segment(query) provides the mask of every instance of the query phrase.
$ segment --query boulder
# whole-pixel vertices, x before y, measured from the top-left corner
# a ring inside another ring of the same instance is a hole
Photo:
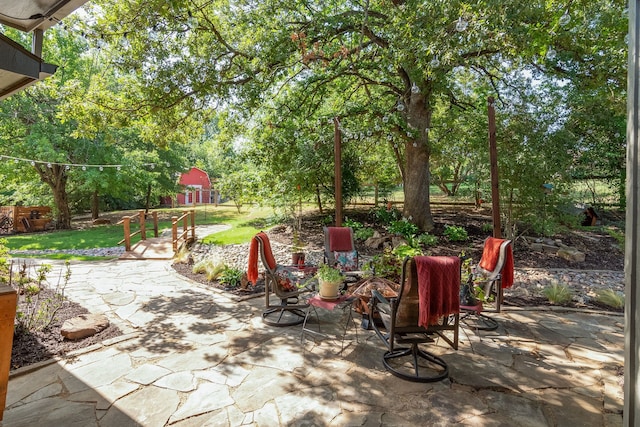
[[[560,257],[569,261],[581,262],[585,262],[585,254],[574,248],[567,247],[569,248],[562,248],[558,249],[557,254]]]
[[[77,340],[91,336],[103,330],[109,326],[109,321],[104,315],[98,314],[85,314],[66,320],[61,327],[61,335],[65,338],[71,340]]]

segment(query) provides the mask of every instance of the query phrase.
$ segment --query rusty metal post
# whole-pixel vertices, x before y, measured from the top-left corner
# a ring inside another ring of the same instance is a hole
[[[141,239],[142,241],[146,240],[146,215],[144,210],[140,210],[139,213],[139,217],[140,231]]]
[[[493,97],[488,97],[488,116],[489,138],[490,169],[491,175],[492,203],[493,233],[493,237],[501,238],[500,198],[499,193],[498,165],[496,135],[494,99]]]
[[[334,164],[335,186],[335,226],[339,228],[342,224],[342,185],[341,162],[341,135],[339,119],[334,116]]]

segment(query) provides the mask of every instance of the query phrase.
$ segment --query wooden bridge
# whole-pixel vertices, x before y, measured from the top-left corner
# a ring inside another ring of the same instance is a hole
[[[136,215],[124,217],[118,224],[123,224],[124,232],[124,238],[118,244],[124,244],[125,248],[125,252],[120,257],[120,259],[172,259],[182,244],[195,241],[195,210],[185,211],[180,217],[174,216],[171,218],[172,222],[172,229],[171,236],[158,236],[158,217],[157,212],[152,212],[151,215],[147,215],[144,210],[140,210]],[[147,220],[150,216],[152,220],[154,237],[147,239]],[[131,232],[131,223],[137,221],[139,224],[139,228],[136,232]],[[140,241],[132,246],[131,240],[135,235],[140,235]],[[180,223],[182,230],[178,233]]]

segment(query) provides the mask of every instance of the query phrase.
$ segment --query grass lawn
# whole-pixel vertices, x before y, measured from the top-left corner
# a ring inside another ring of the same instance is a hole
[[[6,245],[9,250],[60,250],[105,248],[118,246],[118,242],[124,238],[123,225],[102,225],[84,229],[64,230],[45,232],[16,234],[6,237]],[[258,231],[269,227],[269,217],[273,218],[273,212],[270,208],[257,207],[243,208],[239,214],[233,204],[224,204],[217,207],[200,205],[195,208],[196,214],[196,225],[219,224],[227,224],[233,226],[229,230],[207,236],[201,239],[204,243],[223,244],[247,243]],[[180,216],[187,209],[157,209],[160,218],[169,218],[173,216]],[[83,257],[66,254],[47,255],[47,258],[64,259],[96,259],[99,257]],[[171,230],[171,220],[159,220],[158,227],[160,232],[166,229]],[[153,237],[153,226],[152,221],[147,221],[147,236]],[[118,212],[116,216],[134,215],[137,211]],[[131,232],[139,230],[137,223],[131,223]],[[132,237],[132,243],[138,243],[139,235]],[[180,231],[183,226],[181,222],[177,227]]]

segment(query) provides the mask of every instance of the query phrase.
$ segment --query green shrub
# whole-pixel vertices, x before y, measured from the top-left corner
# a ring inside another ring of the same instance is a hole
[[[65,264],[66,269],[64,273],[59,279],[56,288],[51,290],[51,292],[42,292],[46,289],[47,275],[52,270],[52,266],[48,264],[42,264],[36,268],[35,266],[27,266],[25,261],[21,266],[18,275],[26,278],[26,280],[14,281],[12,285],[16,286],[21,299],[21,303],[16,313],[16,333],[31,333],[44,330],[52,324],[56,318],[57,313],[63,305],[65,300],[64,294],[64,290],[71,276],[70,264],[68,260]],[[35,268],[35,277],[31,278],[29,271],[33,268]],[[10,270],[8,274],[13,274]]]
[[[405,219],[401,219],[403,220],[394,221],[387,227],[387,231],[392,234],[400,235],[408,240],[414,236],[419,232],[419,228],[414,224]]]
[[[409,257],[420,256],[424,254],[421,249],[406,244],[402,244],[394,248],[392,252],[401,262],[404,258]]]
[[[400,280],[402,262],[389,248],[385,248],[382,254],[375,255],[367,265],[367,269],[372,271],[374,276],[385,278],[397,282]]]
[[[438,237],[427,233],[422,233],[416,237],[417,242],[422,245],[426,247],[435,246],[438,242]]]
[[[354,232],[354,238],[361,241],[364,241],[373,236],[375,231],[371,228],[362,228],[355,231]]]
[[[624,298],[624,294],[610,289],[606,289],[597,291],[596,296],[596,301],[606,306],[611,307],[618,309],[624,307],[625,300]]]
[[[364,227],[362,223],[357,221],[346,218],[343,225],[346,227],[350,227],[353,229],[354,233],[358,230],[362,229]]]
[[[452,226],[446,225],[443,233],[448,239],[448,240],[453,242],[458,241],[465,241],[468,239],[468,235],[467,230],[460,226]]]
[[[385,206],[380,206],[372,209],[371,214],[375,223],[379,225],[385,226],[390,224],[394,221],[399,220],[402,216],[401,212],[397,208],[391,207],[393,208],[389,209]]]
[[[543,295],[547,298],[550,303],[555,304],[564,304],[569,302],[572,298],[572,294],[569,288],[565,285],[561,285],[557,283],[553,283],[549,286],[543,290]]]
[[[226,267],[221,272],[218,279],[219,283],[225,285],[230,288],[234,288],[239,286],[241,282],[243,271],[236,268]]]

